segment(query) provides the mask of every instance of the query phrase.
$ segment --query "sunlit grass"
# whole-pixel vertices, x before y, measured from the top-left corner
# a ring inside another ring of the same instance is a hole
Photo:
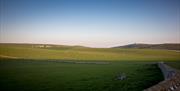
[[[129,49],[111,48],[95,48],[77,47],[66,46],[60,47],[62,46],[58,47],[43,48],[33,47],[29,45],[10,45],[6,46],[4,45],[0,45],[0,55],[16,57],[28,59],[57,59],[76,60],[95,60],[112,61],[131,60],[136,60],[141,61],[139,60],[155,61],[160,60],[158,61],[163,61],[180,60],[180,52],[172,51],[168,50],[164,50],[146,49]]]

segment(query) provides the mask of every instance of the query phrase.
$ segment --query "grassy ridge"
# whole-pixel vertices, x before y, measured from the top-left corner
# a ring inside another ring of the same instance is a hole
[[[114,47],[115,48],[135,48],[142,49],[146,48],[151,49],[161,49],[174,50],[180,50],[180,44],[178,43],[172,43],[158,44],[149,44],[135,43],[136,44],[131,44],[127,45]]]
[[[28,59],[56,59],[75,60],[101,60],[105,61],[122,60],[139,60],[137,61],[144,60],[150,61],[161,60],[163,61],[168,60],[180,60],[180,52],[166,50],[162,50],[144,49],[131,49],[113,48],[90,48],[78,46],[68,46],[48,45],[52,47],[39,47],[39,45],[25,44],[24,45],[20,44],[0,44],[0,57],[5,56],[16,57]]]

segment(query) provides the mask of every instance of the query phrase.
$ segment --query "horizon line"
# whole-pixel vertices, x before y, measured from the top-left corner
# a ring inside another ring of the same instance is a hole
[[[177,43],[174,42],[169,43],[171,42],[168,43],[141,43],[137,42],[133,43],[125,44],[115,46],[107,47],[94,47],[90,46],[78,45],[70,45],[64,44],[50,43],[35,43],[21,42],[0,42],[0,44],[28,44],[41,45],[53,45],[66,46],[78,46],[92,48],[111,48],[120,46],[124,46],[134,44],[145,44],[152,45],[165,44],[180,44],[180,42],[175,42]]]

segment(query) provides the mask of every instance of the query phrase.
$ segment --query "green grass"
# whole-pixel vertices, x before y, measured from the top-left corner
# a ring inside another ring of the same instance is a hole
[[[166,64],[170,66],[179,70],[180,70],[180,62],[178,61],[174,61],[170,62],[165,62]]]
[[[0,44],[0,57],[5,56],[9,56],[21,58],[30,59],[52,59],[71,60],[96,60],[101,61],[99,60],[108,61],[117,61],[126,60],[131,61],[129,60],[138,61],[142,60],[151,61],[179,61],[180,59],[180,52],[172,51],[168,50],[164,50],[146,49],[131,49],[105,48],[89,48],[77,46],[53,46],[49,48],[44,48],[32,47],[32,45],[27,45],[9,44]]]
[[[37,47],[40,45],[34,44],[0,44],[0,91],[140,91],[153,85],[163,80],[163,77],[160,70],[155,63],[158,61],[164,61],[175,68],[179,67],[180,56],[180,52],[169,50],[145,49],[133,49],[111,48],[92,48],[77,46],[49,45],[52,47]],[[109,62],[109,64],[80,64],[74,63],[78,61],[83,62]],[[116,79],[119,74],[126,73],[127,79],[121,81]]]
[[[142,91],[142,90],[151,86],[157,83],[162,80],[162,75],[157,65],[150,62],[130,62],[126,61],[118,62],[110,62],[110,64],[77,64],[69,62],[70,63],[64,63],[60,61],[62,60],[56,61],[48,61],[44,60],[38,61],[39,60],[11,59],[1,59],[0,62],[0,91]],[[119,74],[122,74],[120,73],[125,73],[127,77],[127,79],[121,81],[116,79]]]

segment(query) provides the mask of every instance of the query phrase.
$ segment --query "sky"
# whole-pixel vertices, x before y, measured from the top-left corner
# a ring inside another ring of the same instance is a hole
[[[180,43],[180,0],[0,0],[0,13],[0,43],[31,43],[50,44],[73,45],[78,45],[92,47],[110,47],[129,44],[134,43],[147,43],[151,44],[170,43]]]

